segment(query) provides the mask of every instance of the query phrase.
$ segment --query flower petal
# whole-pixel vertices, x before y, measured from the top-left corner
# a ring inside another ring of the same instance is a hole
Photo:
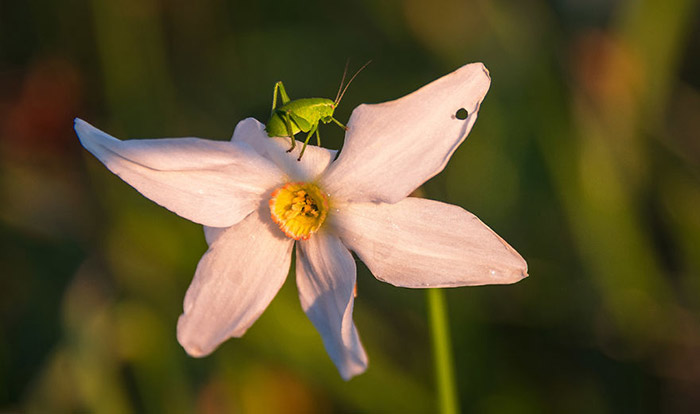
[[[269,218],[269,211],[265,205],[252,213],[241,222],[225,230],[210,247],[198,264],[195,275],[184,299],[184,312],[179,319],[177,329],[178,340],[189,354],[196,357],[204,356],[210,353],[221,343],[230,337],[241,337],[269,304],[282,285],[289,271],[293,241],[282,234]]]
[[[336,162],[331,165],[322,180],[323,187],[336,198],[359,201],[377,201],[394,203],[406,197],[419,186],[442,170],[455,150],[466,137],[476,120],[479,107],[490,85],[490,79],[487,69],[480,63],[472,63],[459,69],[398,100],[374,105],[363,104],[354,109],[350,118],[344,146]],[[467,110],[469,116],[465,119],[458,119],[456,113],[462,108]]]
[[[509,245],[475,216],[459,207],[431,200],[415,198],[408,198],[395,204],[371,203],[356,203],[340,207],[335,216],[335,224],[343,242],[360,257],[377,279],[402,287],[451,287],[473,285],[514,283],[527,276],[527,265],[524,259]]]
[[[217,227],[203,226],[205,237],[208,246],[210,246],[229,228],[225,227]]]
[[[232,142],[240,141],[248,143],[260,154],[272,161],[285,172],[291,181],[314,181],[330,164],[335,158],[337,151],[332,150],[312,145],[308,145],[301,160],[297,160],[304,142],[297,141],[293,151],[287,152],[291,144],[289,138],[269,138],[265,130],[265,126],[253,118],[247,118],[238,123],[234,131]]]
[[[233,142],[245,142],[256,150],[260,155],[265,156],[266,152],[266,142],[269,138],[265,130],[265,126],[256,120],[255,118],[249,117],[238,122],[234,130],[231,140]]]
[[[368,361],[352,319],[356,273],[356,267],[352,255],[337,237],[326,232],[319,232],[308,240],[297,242],[297,283],[301,304],[307,315],[321,335],[326,349],[344,379],[348,380],[366,370]]]
[[[121,141],[95,128],[86,122],[76,118],[75,130],[83,146],[94,155],[110,170],[151,200],[191,221],[210,226],[227,227],[240,221],[259,205],[264,195],[282,181],[283,174],[273,164],[261,157],[245,144],[190,138],[166,139],[149,139]]]

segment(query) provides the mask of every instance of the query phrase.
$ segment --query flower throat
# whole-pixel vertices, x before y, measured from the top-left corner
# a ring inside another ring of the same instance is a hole
[[[269,203],[272,219],[287,236],[296,240],[306,240],[321,227],[328,213],[328,199],[318,186],[312,183],[293,182],[276,189],[271,195]]]

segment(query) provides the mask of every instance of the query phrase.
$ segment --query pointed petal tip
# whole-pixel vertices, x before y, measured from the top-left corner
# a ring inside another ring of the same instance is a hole
[[[189,355],[193,357],[203,357],[205,354],[201,348],[193,342],[188,334],[187,325],[187,318],[185,313],[182,313],[178,319],[176,331],[177,340],[187,353]]]
[[[209,355],[209,353],[204,353],[202,350],[195,346],[189,347],[182,344],[181,344],[186,352],[190,357],[197,358],[201,358],[205,357]]]
[[[81,119],[76,117],[73,122],[74,131],[75,130],[79,137],[81,132],[85,132],[91,129],[95,129],[92,125],[85,121]]]
[[[247,331],[249,327],[241,327],[230,332],[223,338],[218,338],[208,335],[211,331],[201,329],[202,323],[197,323],[192,320],[187,313],[182,313],[178,320],[176,334],[178,341],[188,355],[195,358],[201,358],[206,357],[213,353],[223,342],[231,338],[241,338]]]
[[[528,277],[529,275],[528,270],[526,269],[522,271],[521,270],[520,279],[519,277],[518,281]]]
[[[528,277],[529,276],[528,269],[528,265],[526,260],[511,246],[504,240],[498,236],[516,258],[519,263],[513,266],[513,270],[511,271],[510,280],[508,283],[516,283]]]
[[[113,137],[100,130],[89,123],[79,118],[74,118],[74,130],[81,144],[88,150],[94,154],[94,145],[100,142],[113,141],[118,141]]]
[[[75,119],[74,117],[73,127],[78,137],[82,142],[81,134],[89,125],[87,122],[81,119],[76,117]]]
[[[518,282],[528,277],[529,275],[527,269],[527,267],[523,269],[514,270],[509,276],[504,284],[513,284]]]
[[[490,81],[491,79],[490,72],[486,66],[481,62],[477,62],[473,64],[475,65],[479,65],[484,73]]]
[[[211,328],[212,323],[217,321],[208,321],[194,315],[194,310],[190,303],[185,299],[184,307],[185,309],[178,319],[176,332],[177,340],[189,356],[197,358],[206,357],[215,351],[222,343],[231,338],[241,338],[247,331],[249,326],[240,326],[228,332],[224,335]]]
[[[203,337],[195,333],[196,329],[191,329],[188,323],[189,319],[184,312],[178,319],[177,328],[177,340],[189,356],[196,358],[201,358],[207,356],[212,353],[215,348],[210,348],[202,345],[197,341]]]
[[[368,362],[366,358],[361,364],[353,365],[342,370],[339,370],[341,377],[344,381],[349,381],[358,375],[363,374],[366,370],[368,366]]]
[[[512,260],[508,260],[503,263],[504,266],[499,268],[489,270],[491,277],[491,279],[482,284],[501,284],[503,285],[516,283],[524,279],[529,276],[527,263],[522,256],[509,245],[501,238],[499,238],[506,246],[513,256]]]

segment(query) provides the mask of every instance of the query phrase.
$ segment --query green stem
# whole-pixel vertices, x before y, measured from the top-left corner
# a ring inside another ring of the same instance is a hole
[[[455,377],[453,367],[453,362],[446,306],[443,291],[437,288],[427,289],[427,295],[428,309],[431,327],[432,345],[435,369],[436,387],[438,392],[440,413],[445,414],[459,414],[459,406],[457,398]]]

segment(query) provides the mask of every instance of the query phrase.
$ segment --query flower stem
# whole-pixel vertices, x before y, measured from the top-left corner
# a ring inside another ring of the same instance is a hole
[[[433,355],[434,359],[436,386],[438,392],[440,413],[445,414],[459,414],[459,405],[456,392],[456,386],[455,377],[453,369],[453,362],[446,306],[443,291],[437,288],[427,289],[427,298],[431,329]]]

